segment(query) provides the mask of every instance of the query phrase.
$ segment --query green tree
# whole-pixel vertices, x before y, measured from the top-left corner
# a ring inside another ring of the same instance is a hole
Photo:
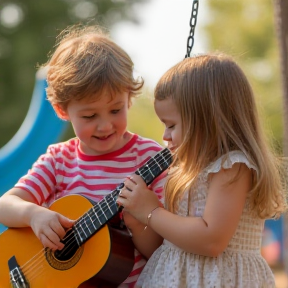
[[[69,25],[80,23],[98,23],[110,29],[116,23],[121,20],[126,20],[138,23],[131,11],[133,5],[147,0],[57,0],[42,1],[28,0],[23,1],[11,0],[0,0],[0,135],[0,148],[6,144],[14,135],[23,121],[27,113],[33,91],[35,79],[35,74],[37,70],[37,64],[44,64],[47,60],[47,55],[54,45],[56,35],[63,29]]]
[[[277,43],[277,37],[274,25],[274,21],[273,4],[271,0],[262,0],[244,1],[236,0],[232,1],[226,0],[208,0],[209,14],[208,22],[205,26],[204,31],[208,39],[208,44],[209,50],[213,51],[217,50],[225,52],[234,56],[247,75],[253,87],[257,100],[261,116],[266,128],[267,134],[277,147],[282,148],[283,136],[282,105],[282,99],[280,77],[280,68],[279,51]]]

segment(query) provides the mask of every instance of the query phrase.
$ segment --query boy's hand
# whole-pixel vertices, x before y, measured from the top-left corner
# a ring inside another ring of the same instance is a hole
[[[35,234],[39,239],[44,247],[48,247],[54,251],[63,249],[64,244],[60,242],[66,234],[67,229],[71,228],[75,222],[75,221],[68,218],[56,212],[50,210],[43,207],[37,207],[40,208],[35,210],[37,211],[32,212],[30,220],[30,225]]]

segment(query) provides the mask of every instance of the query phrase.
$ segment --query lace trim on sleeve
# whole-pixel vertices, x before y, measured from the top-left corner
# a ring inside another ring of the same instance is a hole
[[[239,150],[235,150],[237,151],[232,151],[225,155],[224,155],[211,164],[207,167],[205,172],[206,176],[211,173],[215,173],[220,172],[221,168],[228,169],[232,167],[234,163],[243,163],[250,169],[251,169],[255,170],[258,175],[258,170],[256,166],[254,164],[250,163],[248,159],[245,154],[241,151]]]

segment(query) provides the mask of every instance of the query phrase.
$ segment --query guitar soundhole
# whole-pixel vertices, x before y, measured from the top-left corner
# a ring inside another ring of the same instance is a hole
[[[54,268],[58,270],[67,270],[77,264],[81,257],[83,253],[84,247],[83,245],[79,247],[77,242],[71,232],[73,230],[71,230],[65,235],[64,240],[60,241],[65,245],[63,249],[61,250],[57,250],[53,252],[52,250],[46,248],[45,253],[46,258],[49,264]]]

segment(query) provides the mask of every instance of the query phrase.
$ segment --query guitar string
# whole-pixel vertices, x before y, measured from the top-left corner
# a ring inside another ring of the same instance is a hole
[[[46,262],[44,257],[40,260],[42,261],[38,261],[38,263],[35,262],[34,268],[31,273],[29,271],[28,275],[29,273],[29,282],[30,286],[34,286],[32,284],[33,281],[39,277],[43,276],[44,273],[45,275],[45,270],[44,270]],[[42,265],[38,265],[41,263],[43,263]],[[35,268],[36,263],[37,265]],[[31,269],[33,268],[32,266]]]
[[[108,220],[106,216],[107,215],[106,211],[110,210],[111,214],[113,214],[111,208],[113,209],[111,205],[112,202],[116,207],[116,202],[115,197],[113,197],[113,193],[115,194],[114,192],[118,192],[118,191],[117,187],[113,192],[105,196],[102,200],[93,207],[83,216],[81,216],[81,219],[75,223],[76,226],[76,232],[78,232],[77,227],[82,228],[83,231],[86,237],[85,229],[87,233],[88,232],[84,225],[87,227],[91,235],[91,231],[90,229],[93,225],[93,230],[96,229],[96,232],[102,225],[106,224],[101,223],[100,218],[103,216]],[[156,165],[161,165],[166,161],[166,162],[170,160],[171,159],[171,155],[169,149],[166,154],[170,155],[168,160],[167,156],[163,152],[162,156],[162,163],[158,162],[153,158],[151,158],[152,161],[155,160],[156,164],[153,163],[154,167],[153,166],[150,168],[154,169]],[[71,233],[65,238],[62,240],[66,240],[68,239],[68,243],[67,241],[66,245],[70,243],[68,238],[70,237],[70,240],[74,240],[75,236],[73,235],[74,231],[73,231],[72,235]],[[100,227],[96,227],[92,224],[98,219],[98,223],[100,224]],[[147,176],[147,171],[144,171],[146,175],[143,174],[143,178]],[[91,222],[90,226],[87,225],[87,222]],[[63,253],[68,251],[66,250],[64,248]],[[101,210],[105,213],[100,214]],[[93,210],[92,217],[90,217],[91,213]],[[106,207],[103,206],[102,203],[105,204]],[[60,254],[60,258],[62,256],[61,252]],[[166,156],[166,159],[163,156],[163,155]],[[110,198],[111,199],[107,201],[106,200],[108,199]],[[118,211],[113,212],[116,214],[117,212]],[[94,218],[93,220],[93,216],[96,216]],[[69,247],[69,245],[65,248]],[[68,253],[70,252],[69,250]]]
[[[90,233],[87,234],[92,234],[91,233],[90,227],[91,228],[96,231],[103,225],[107,223],[101,223],[100,218],[103,216],[108,220],[106,216],[108,214],[106,213],[109,209],[111,213],[112,212],[110,208],[112,208],[113,210],[111,203],[115,205],[116,206],[117,205],[115,197],[113,197],[113,193],[119,193],[120,189],[118,192],[118,186],[113,192],[107,195],[99,202],[95,205],[87,212],[83,215],[81,216],[80,221],[76,221],[75,225],[76,232],[81,235],[81,231],[77,230],[77,226],[78,227],[83,230],[85,237],[84,236],[85,239],[87,235],[86,236],[85,229],[87,233],[88,231],[83,226],[87,227]],[[157,165],[163,170],[160,166],[161,164],[162,166],[164,162],[170,161],[172,155],[171,155],[169,150],[167,149],[168,150],[163,152],[163,153],[167,152],[169,158],[168,160],[167,155],[162,155],[161,160],[157,162],[154,158],[149,159],[151,160],[155,160],[156,164],[154,162],[153,165],[150,169],[154,169]],[[68,240],[66,244],[68,244],[71,239],[74,243],[75,236],[73,235],[74,231],[71,233],[65,238],[65,236],[63,240]],[[97,218],[100,225],[99,227],[94,227],[96,226],[92,224],[97,220]],[[151,173],[146,173],[150,171],[144,171],[146,175],[142,174],[145,179],[147,175]],[[93,211],[92,217],[90,217],[91,211]],[[91,222],[91,224],[87,225],[87,222]],[[67,252],[62,250],[61,249],[62,253]],[[105,201],[110,198],[112,200]],[[102,212],[102,214],[98,214],[98,212]],[[105,203],[105,206],[100,205]],[[117,212],[116,210],[115,215],[112,216],[115,216]],[[59,256],[62,256],[61,252]],[[166,159],[163,157],[166,156]],[[69,245],[66,247],[69,248]],[[94,218],[93,220],[93,216],[95,216]],[[159,162],[162,161],[162,163]],[[156,158],[157,154],[155,157]],[[138,169],[139,170],[142,168]],[[117,196],[119,195],[114,195]],[[70,252],[69,250],[68,253]]]
[[[81,236],[81,232],[77,229],[77,225],[84,233],[84,238],[87,238],[85,231],[88,232],[83,226],[85,225],[88,229],[90,233],[87,234],[91,234],[91,232],[90,228],[97,231],[102,225],[106,224],[106,222],[102,224],[99,218],[103,216],[108,220],[106,216],[108,214],[106,213],[109,209],[111,213],[112,212],[110,208],[110,207],[113,209],[110,204],[112,203],[116,206],[117,205],[115,197],[114,198],[112,194],[115,192],[119,192],[118,191],[117,187],[114,191],[106,196],[99,202],[94,206],[87,212],[85,213],[84,218],[82,215],[80,221],[75,223],[76,227],[76,232],[78,232]],[[164,162],[160,163],[155,161],[157,163],[151,168],[155,168],[157,164],[158,166],[163,164],[163,163],[168,161],[171,159],[172,155],[171,155],[169,150],[168,149],[169,159],[165,159],[162,154],[162,161]],[[71,244],[73,244],[75,238],[73,234],[74,232],[67,236],[68,238],[63,237],[65,238],[63,240],[70,238],[67,243],[65,244],[69,244],[69,240],[73,240]],[[92,223],[95,223],[96,219],[98,221],[100,225],[99,227],[94,227],[96,226]],[[103,204],[106,202],[106,207],[102,207],[101,203]],[[92,217],[90,217],[89,212],[93,211]],[[97,213],[101,211],[105,213],[99,214]],[[111,200],[105,201],[109,198],[110,196]],[[91,224],[87,225],[87,222],[91,222]],[[62,250],[61,249],[62,253],[67,252]],[[148,173],[147,172],[146,176],[143,175],[143,177],[146,177]],[[116,216],[117,211],[116,211],[115,215],[112,216]],[[93,220],[93,216],[97,216],[94,218]],[[63,256],[61,254],[61,252],[59,256]],[[153,157],[152,161],[155,160]],[[66,247],[69,248],[69,245]],[[114,195],[117,196],[119,195]],[[96,212],[95,210],[96,207]],[[68,253],[70,252],[69,250]]]
[[[164,159],[164,160],[161,164],[159,160],[158,164],[155,159],[156,157],[158,154],[155,157],[155,158],[151,158],[152,161],[155,160],[156,164],[152,164],[155,166],[151,166],[151,170],[153,168],[157,165],[162,165],[166,160],[166,162],[171,159],[172,155],[169,155],[169,159]],[[103,211],[103,208],[104,207],[96,207],[98,209],[96,212],[100,212],[98,211],[102,210],[102,212],[107,212],[109,208],[105,210],[105,207]],[[115,198],[111,197],[109,198],[112,198],[110,202],[110,200],[106,203],[108,204],[114,202],[115,204]],[[84,217],[84,218],[82,222],[86,222],[85,223],[89,230],[90,230]],[[108,196],[112,196],[110,195],[114,192],[118,192],[117,189],[115,189],[112,193],[107,195]],[[72,234],[70,240],[75,240],[75,238]],[[103,215],[99,215],[99,217],[97,218],[107,215],[104,213],[101,214]],[[41,254],[44,249],[43,248],[40,252],[40,256],[44,256],[42,255]],[[22,267],[26,266],[26,264],[32,260],[31,258],[27,263],[22,266]],[[143,171],[146,173],[146,177],[148,173],[147,173],[148,171]],[[77,222],[81,224],[80,225],[84,223],[79,222]],[[68,246],[73,243],[70,242]],[[142,167],[145,168],[145,165]],[[92,216],[93,217],[95,214],[93,214]],[[96,206],[92,207],[92,208],[96,208],[94,207]],[[82,230],[84,230],[82,226]],[[86,234],[85,231],[84,232],[84,234]],[[30,273],[26,272],[24,273],[28,273],[28,274]],[[162,157],[164,155],[163,153]],[[105,197],[104,197],[105,199],[107,198]],[[91,210],[90,208],[89,212]],[[92,219],[91,219],[91,220],[95,221]],[[100,223],[102,222],[100,221],[99,221]],[[99,228],[100,227],[96,228],[99,229]],[[44,257],[43,260],[45,260]],[[32,267],[31,265],[30,269]],[[144,178],[144,173],[143,176]],[[101,202],[103,199],[100,201]],[[83,219],[83,216],[81,216],[82,217]],[[96,217],[95,220],[97,217],[96,215]],[[25,270],[27,269],[22,269]],[[160,153],[159,155],[161,155]],[[99,204],[98,202],[97,204]],[[74,233],[74,231],[72,232]],[[37,264],[36,262],[35,264]],[[140,171],[140,168],[139,169]],[[94,212],[95,213],[95,210]],[[96,231],[97,233],[97,230]],[[28,272],[28,269],[27,270]]]
[[[96,214],[100,216],[98,218],[106,215],[106,213],[102,213],[108,211],[109,208],[110,210],[109,204],[113,203],[114,205],[115,203],[115,199],[112,195],[114,191],[112,193],[107,195],[107,196],[111,196],[109,198],[105,197],[105,199],[108,199],[106,207],[103,209],[103,205],[102,207],[99,205],[92,207],[94,211],[93,210],[94,214],[92,214],[91,221],[92,225],[94,226],[92,222],[96,222],[95,221],[97,218]],[[87,224],[87,219],[90,217],[88,216],[84,217],[82,221],[77,223],[78,225],[79,223],[81,229],[82,228],[83,230],[86,228],[81,227],[83,224],[83,221],[89,230],[90,230],[88,225]],[[68,240],[69,241],[65,244],[68,244],[68,247],[75,243],[71,243],[72,240],[74,242],[75,236],[71,234],[70,239],[71,241]],[[162,161],[163,163],[160,163],[160,161],[156,162],[156,164],[154,164],[153,162],[154,167],[152,166],[151,168],[153,169],[157,164],[162,165],[164,162],[162,158]],[[164,161],[167,161],[166,162],[171,159],[168,158],[166,160],[164,157]],[[146,172],[142,175],[148,174],[147,171],[143,171]],[[102,211],[100,210],[104,211],[100,214],[98,212]],[[27,266],[23,264],[23,269],[25,269],[24,266]],[[101,224],[102,226],[101,221],[97,221]],[[71,250],[71,248],[68,252],[68,254]],[[91,212],[91,209],[88,211]],[[66,248],[66,252],[67,254],[67,249]],[[98,229],[100,228],[98,227],[96,228]],[[163,154],[164,156],[166,155],[164,154]],[[169,156],[170,158],[172,157],[170,156]],[[96,227],[94,227],[95,230]],[[154,160],[153,158],[152,161]],[[168,154],[167,152],[166,154]],[[98,202],[97,204],[99,204]],[[89,213],[87,214],[89,215]],[[67,237],[65,238],[67,239]],[[91,228],[91,225],[90,226]],[[73,247],[72,248],[73,250]]]
[[[108,206],[105,208],[108,208],[103,210],[103,207],[96,207],[98,210],[95,211],[98,212],[102,210],[103,213],[101,215],[100,214],[98,218],[106,215],[105,212],[107,212],[110,208]],[[72,245],[75,239],[74,235],[70,234],[69,236],[72,241],[72,244],[71,241],[68,245],[68,247]],[[113,196],[111,198],[113,198],[106,203],[109,204],[113,202],[114,202],[115,205],[115,197],[114,199]],[[150,168],[154,168],[155,166],[156,165],[162,164],[165,162],[161,163],[160,162],[159,160],[158,164],[155,160],[156,164],[154,164],[153,163],[154,167],[153,166]],[[106,196],[111,196],[111,195],[114,192],[118,192],[116,188],[111,194],[109,194]],[[87,224],[86,220],[84,219],[82,222],[85,222],[86,225],[89,230],[90,230],[88,225]],[[170,159],[166,159],[166,161],[165,158],[164,159],[166,162],[171,159],[171,155],[169,155],[169,157]],[[24,271],[25,269],[25,273],[28,273],[28,269],[26,270],[26,269],[23,268],[23,273]],[[98,229],[103,225],[101,222],[102,221],[98,221],[102,225],[96,229]],[[96,215],[94,210],[94,214],[92,214],[92,219],[95,214]],[[81,227],[85,234],[86,234],[83,228],[84,227]],[[29,261],[27,263],[22,266],[22,267],[26,266],[26,265]],[[152,161],[156,159],[153,158],[151,158]],[[96,220],[91,219],[91,221],[95,221]],[[78,222],[80,225],[81,226],[81,222]],[[106,199],[108,197],[104,197],[106,201]],[[95,227],[92,222],[92,226],[93,225],[95,229]],[[41,254],[42,252],[44,249],[39,253]],[[68,252],[68,254],[71,250],[71,248]],[[67,254],[67,249],[66,248],[66,252]],[[100,202],[103,200],[104,200],[103,198]],[[95,205],[94,207],[91,208],[95,208]],[[97,219],[97,215],[96,218],[94,219]],[[145,174],[147,171],[145,172],[144,170]],[[91,210],[90,208],[89,212]],[[97,232],[97,231],[98,230],[94,231]],[[75,232],[73,231],[72,231],[73,233]],[[32,267],[33,266],[29,267],[32,268]],[[144,173],[143,176],[144,178]],[[156,156],[154,157],[156,158]],[[81,217],[83,217],[82,215]],[[41,256],[43,255],[39,255]],[[36,262],[35,264],[37,264]],[[116,212],[117,214],[117,211]],[[72,248],[73,250],[73,247]]]
[[[90,227],[94,226],[94,230],[96,228],[95,227],[92,222],[93,221],[102,217],[110,209],[107,205],[108,209],[103,210],[100,204],[104,200],[105,200],[110,196],[111,200],[108,200],[107,204],[116,203],[115,198],[111,195],[115,192],[119,193],[121,189],[118,191],[117,187],[116,189],[111,192],[111,193],[107,195],[99,202],[85,213],[83,218],[83,215],[79,217],[74,225],[78,224],[86,235],[85,231],[82,226],[84,221],[84,223],[90,231],[89,227],[86,222],[89,216],[88,217],[86,216],[90,211],[95,210],[93,215],[92,213],[92,215]],[[162,172],[167,169],[169,167],[169,163],[168,162],[168,167],[166,169],[162,169],[160,166],[164,163],[169,161],[172,157],[171,153],[170,152],[166,147],[153,157],[150,158],[147,162],[147,164],[150,160],[152,163],[153,159],[156,163],[157,164],[152,164],[155,166],[151,166],[150,169],[154,169],[157,165],[163,170]],[[31,270],[37,263],[37,262],[41,263],[38,260],[39,256],[41,261],[45,260],[45,257],[41,258],[45,253],[45,248],[44,248],[40,251],[29,260],[23,265],[20,267],[23,272],[23,274],[25,270],[25,274],[29,274],[29,270]],[[73,244],[75,244],[72,242],[77,242],[75,239],[76,235],[73,235],[77,232],[73,230],[67,237],[62,240],[68,240],[67,245],[68,243],[68,247]],[[139,175],[145,177],[152,173],[149,171],[144,171],[142,175]],[[149,165],[145,164],[137,170],[135,170],[139,172],[139,170],[143,169],[147,166]],[[96,213],[100,211],[101,209],[103,213],[97,217]],[[161,157],[161,160],[157,162],[156,159],[157,156]],[[100,227],[98,227],[94,233],[99,229],[103,224],[99,221],[101,225]],[[96,216],[94,220],[93,216]],[[27,265],[30,265],[30,267],[27,267]],[[79,223],[77,221],[80,219]],[[32,263],[29,262],[34,262],[34,264]],[[164,158],[166,155],[166,159]],[[122,182],[120,185],[123,184]],[[167,156],[168,153],[168,158]],[[114,195],[117,196],[119,195]]]

